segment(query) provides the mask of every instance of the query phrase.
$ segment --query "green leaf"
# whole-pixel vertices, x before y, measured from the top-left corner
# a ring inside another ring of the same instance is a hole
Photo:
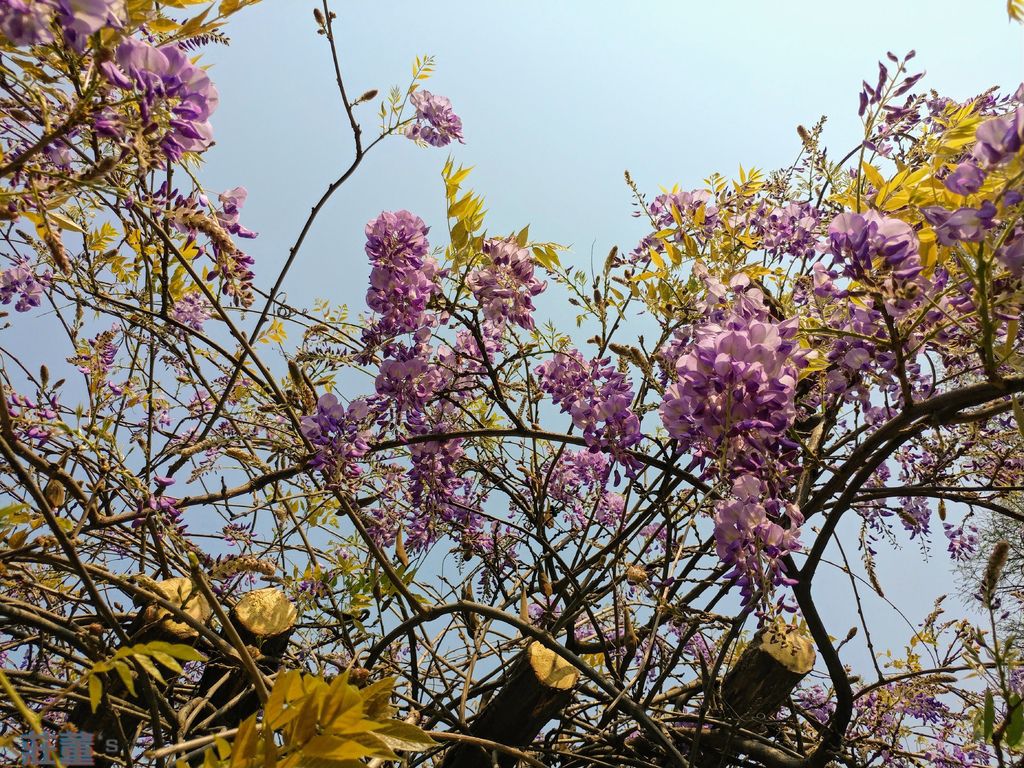
[[[153,659],[161,664],[175,673],[182,673],[182,667],[174,658],[167,654],[159,651],[151,651],[150,655]]]
[[[164,683],[165,682],[159,670],[149,657],[141,654],[136,654],[134,657],[135,661],[154,679],[160,683]]]
[[[413,751],[422,751],[437,744],[427,733],[413,724],[400,721],[391,721],[383,728],[375,732],[375,736],[383,740],[392,750]]]
[[[993,732],[995,715],[994,700],[991,690],[987,690],[985,698],[983,721],[983,736],[986,741],[990,740]]]
[[[376,720],[383,720],[392,716],[392,709],[390,701],[395,682],[394,678],[384,678],[362,689],[360,694],[363,700],[363,706],[366,717]]]
[[[1004,741],[1010,748],[1015,747],[1020,744],[1024,735],[1024,706],[1019,695],[1013,694],[1010,699],[1010,704],[1011,714],[1010,719],[1005,730]]]

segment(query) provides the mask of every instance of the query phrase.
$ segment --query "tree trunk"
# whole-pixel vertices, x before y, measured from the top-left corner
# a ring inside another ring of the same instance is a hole
[[[759,631],[724,677],[720,691],[720,704],[710,712],[714,718],[751,732],[762,733],[766,730],[764,723],[782,707],[798,684],[814,666],[815,652],[812,641],[796,628],[781,622],[766,627]],[[730,765],[730,757],[737,752],[728,732],[718,732],[708,739],[715,746],[703,750],[698,765],[702,768],[713,768]]]
[[[504,686],[473,719],[470,730],[472,736],[519,748],[527,747],[547,723],[559,714],[572,698],[574,688],[579,676],[578,670],[555,653],[539,643],[532,641],[512,665]],[[441,768],[493,768],[494,760],[489,752],[477,745],[459,744],[448,751]],[[516,765],[516,758],[496,751],[497,765],[506,768]]]
[[[279,668],[281,660],[295,626],[297,611],[295,607],[280,590],[271,587],[252,591],[242,596],[230,613],[230,617],[243,643],[252,649],[257,665],[263,672],[271,674]],[[225,727],[233,727],[259,709],[259,702],[248,676],[233,658],[216,655],[211,657],[197,686],[196,697],[209,697],[208,711],[215,714],[206,729],[216,730]]]
[[[104,756],[112,753],[106,746],[116,743],[118,752],[127,755],[136,747],[134,735],[144,719],[132,714],[117,711],[112,707],[101,704],[94,713],[89,702],[79,702],[69,715],[69,721],[81,732],[92,733],[98,765],[109,765]],[[131,645],[155,641],[193,645],[199,633],[183,622],[173,620],[170,610],[149,602],[143,606],[126,629]],[[207,622],[212,614],[211,607],[190,579],[181,576],[153,583],[150,589],[198,621]],[[136,695],[132,695],[125,687],[119,676],[111,672],[105,675],[104,686],[105,695],[113,695],[130,702],[143,711],[149,711],[150,703],[145,695],[149,685],[158,686],[157,680],[135,680]],[[176,677],[168,669],[160,667],[166,685]]]

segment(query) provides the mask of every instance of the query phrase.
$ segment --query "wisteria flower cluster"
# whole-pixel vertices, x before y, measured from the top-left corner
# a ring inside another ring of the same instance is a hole
[[[875,211],[871,210],[863,214],[845,213],[839,215],[829,224],[829,237],[831,249],[844,274],[852,279],[864,281],[876,279],[876,262],[891,272],[893,278],[900,281],[911,280],[919,275],[922,269],[917,250],[917,239],[911,227],[902,221],[881,215]]]
[[[434,94],[425,90],[419,90],[411,95],[410,101],[415,110],[415,119],[406,129],[406,136],[412,140],[421,141],[435,147],[448,146],[454,139],[463,144],[462,120],[454,113],[450,100],[446,97]]]
[[[0,32],[16,46],[30,46],[54,41],[53,20],[57,22],[65,40],[70,47],[79,52],[84,50],[89,36],[106,27],[120,27],[126,20],[125,0],[1,0],[0,5]]]
[[[798,534],[803,518],[796,506],[777,498],[796,468],[795,443],[786,435],[796,420],[796,390],[801,368],[805,366],[810,352],[798,343],[796,320],[779,321],[769,317],[758,289],[749,287],[745,276],[737,276],[730,286],[739,293],[729,314],[717,321],[696,326],[692,346],[676,360],[677,380],[667,388],[659,412],[668,433],[707,467],[708,474],[732,482],[731,496],[716,505],[715,525],[716,548],[723,561],[734,566],[732,575],[739,580],[745,600],[751,600],[768,582],[785,583],[780,556],[799,548]]]
[[[137,89],[143,96],[138,103],[144,133],[158,129],[155,112],[158,107],[167,108],[169,115],[159,145],[172,163],[178,161],[185,152],[202,152],[213,143],[213,134],[209,119],[219,103],[219,93],[204,70],[193,63],[183,49],[176,45],[155,46],[135,38],[126,38],[117,49],[115,61],[103,64],[103,70],[112,84],[127,90]]]
[[[437,290],[438,265],[429,253],[428,230],[422,219],[406,210],[395,212],[383,212],[366,226],[366,252],[371,261],[370,287],[365,298],[369,308],[380,314],[379,330],[386,334],[412,333],[430,322],[427,307],[430,300]]]
[[[634,395],[632,386],[627,377],[612,366],[609,358],[586,360],[577,349],[571,349],[553,355],[551,359],[537,367],[535,372],[541,388],[564,413],[569,413],[575,426],[583,431],[583,436],[592,450],[607,450],[628,469],[634,467],[627,452],[642,441],[639,419],[631,408]]]
[[[41,272],[34,270],[27,259],[21,259],[11,267],[0,271],[0,303],[9,304],[15,300],[15,310],[19,312],[26,312],[40,305],[44,290],[52,278],[52,273],[48,270]]]
[[[563,509],[571,526],[578,530],[584,530],[594,524],[613,529],[620,523],[624,509],[624,497],[620,494],[607,488],[612,468],[607,454],[582,450],[565,452],[550,469],[545,487],[547,499],[554,502]]]
[[[303,436],[318,450],[311,463],[312,467],[319,468],[330,485],[347,491],[353,488],[362,472],[357,462],[369,449],[366,427],[368,412],[365,400],[355,400],[347,406],[342,405],[334,394],[327,393],[318,398],[315,412],[302,418],[301,424]]]
[[[756,471],[772,456],[789,447],[783,437],[796,418],[795,393],[800,370],[808,359],[809,351],[801,347],[797,337],[797,320],[778,321],[766,316],[757,288],[738,296],[733,312],[721,321],[697,326],[692,346],[676,363],[677,381],[667,389],[660,410],[663,423],[671,436],[679,440],[684,448],[695,449],[701,457]],[[733,288],[742,288],[747,282],[741,277],[733,281]]]
[[[467,284],[481,305],[485,319],[500,330],[509,322],[528,330],[534,328],[533,313],[535,308],[531,299],[546,290],[546,283],[535,276],[535,267],[528,249],[519,245],[513,238],[487,240],[483,245],[483,254],[490,261],[487,265],[474,270],[467,276]]]

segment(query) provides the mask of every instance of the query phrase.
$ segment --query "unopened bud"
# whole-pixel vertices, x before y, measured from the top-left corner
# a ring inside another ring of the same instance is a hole
[[[627,582],[634,585],[644,585],[648,580],[648,575],[647,570],[643,566],[634,564],[627,567],[625,573]]]
[[[365,668],[357,666],[354,666],[349,669],[349,682],[360,689],[367,684],[369,677],[369,670]]]
[[[991,603],[999,580],[1007,560],[1009,549],[1009,543],[1005,540],[1000,540],[995,546],[988,560],[981,584],[981,594],[986,604]]]
[[[360,96],[358,98],[355,103],[362,103],[374,99],[378,93],[378,89],[369,89]]]
[[[66,491],[63,483],[56,479],[51,479],[44,488],[44,495],[53,510],[58,510],[63,506],[66,499]]]
[[[615,264],[618,252],[618,245],[612,247],[607,257],[605,262],[604,269],[605,273],[609,272],[614,265]]]
[[[323,14],[319,8],[313,7],[313,14],[314,18],[318,25],[323,26],[327,23],[323,15]]]

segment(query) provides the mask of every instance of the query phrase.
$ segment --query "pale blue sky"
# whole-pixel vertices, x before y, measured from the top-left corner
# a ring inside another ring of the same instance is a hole
[[[839,3],[818,2],[532,2],[392,2],[338,4],[336,30],[350,94],[406,83],[415,54],[436,55],[437,72],[426,88],[449,96],[465,123],[466,145],[452,148],[457,162],[477,166],[470,183],[487,197],[490,231],[505,232],[530,224],[533,237],[571,244],[581,265],[588,264],[592,243],[599,262],[612,244],[631,249],[641,233],[621,172],[628,167],[643,190],[654,194],[660,185],[695,187],[711,170],[734,176],[739,163],[770,169],[793,161],[799,146],[795,128],[828,114],[825,138],[837,158],[858,141],[857,95],[862,78],[874,79],[878,58],[916,48],[915,64],[929,72],[922,85],[961,100],[996,84],[1012,91],[1024,75],[1022,29],[1007,22],[1003,0]],[[312,204],[350,158],[350,134],[337,98],[326,42],[315,34],[311,2],[266,0],[229,25],[232,46],[205,54],[223,98],[213,120],[218,144],[208,155],[203,176],[212,192],[243,184],[251,191],[242,222],[262,234],[250,244],[262,285],[269,283]],[[445,229],[440,171],[448,149],[422,149],[398,137],[378,148],[322,215],[285,290],[295,304],[323,297],[361,309],[368,272],[361,230],[382,209],[406,208],[420,214],[439,236]],[[942,535],[937,530],[934,562],[923,568],[913,543],[902,555],[881,547],[878,572],[894,598],[915,621],[929,611],[933,597],[950,588]],[[836,599],[821,601],[841,636],[856,620],[845,590],[823,584],[816,589]],[[880,645],[899,644],[908,634],[895,613],[885,612]],[[367,136],[375,133],[374,105],[361,107]],[[858,638],[848,651],[864,661]],[[857,558],[855,531],[846,552]],[[868,599],[867,610],[882,609],[880,601]]]

